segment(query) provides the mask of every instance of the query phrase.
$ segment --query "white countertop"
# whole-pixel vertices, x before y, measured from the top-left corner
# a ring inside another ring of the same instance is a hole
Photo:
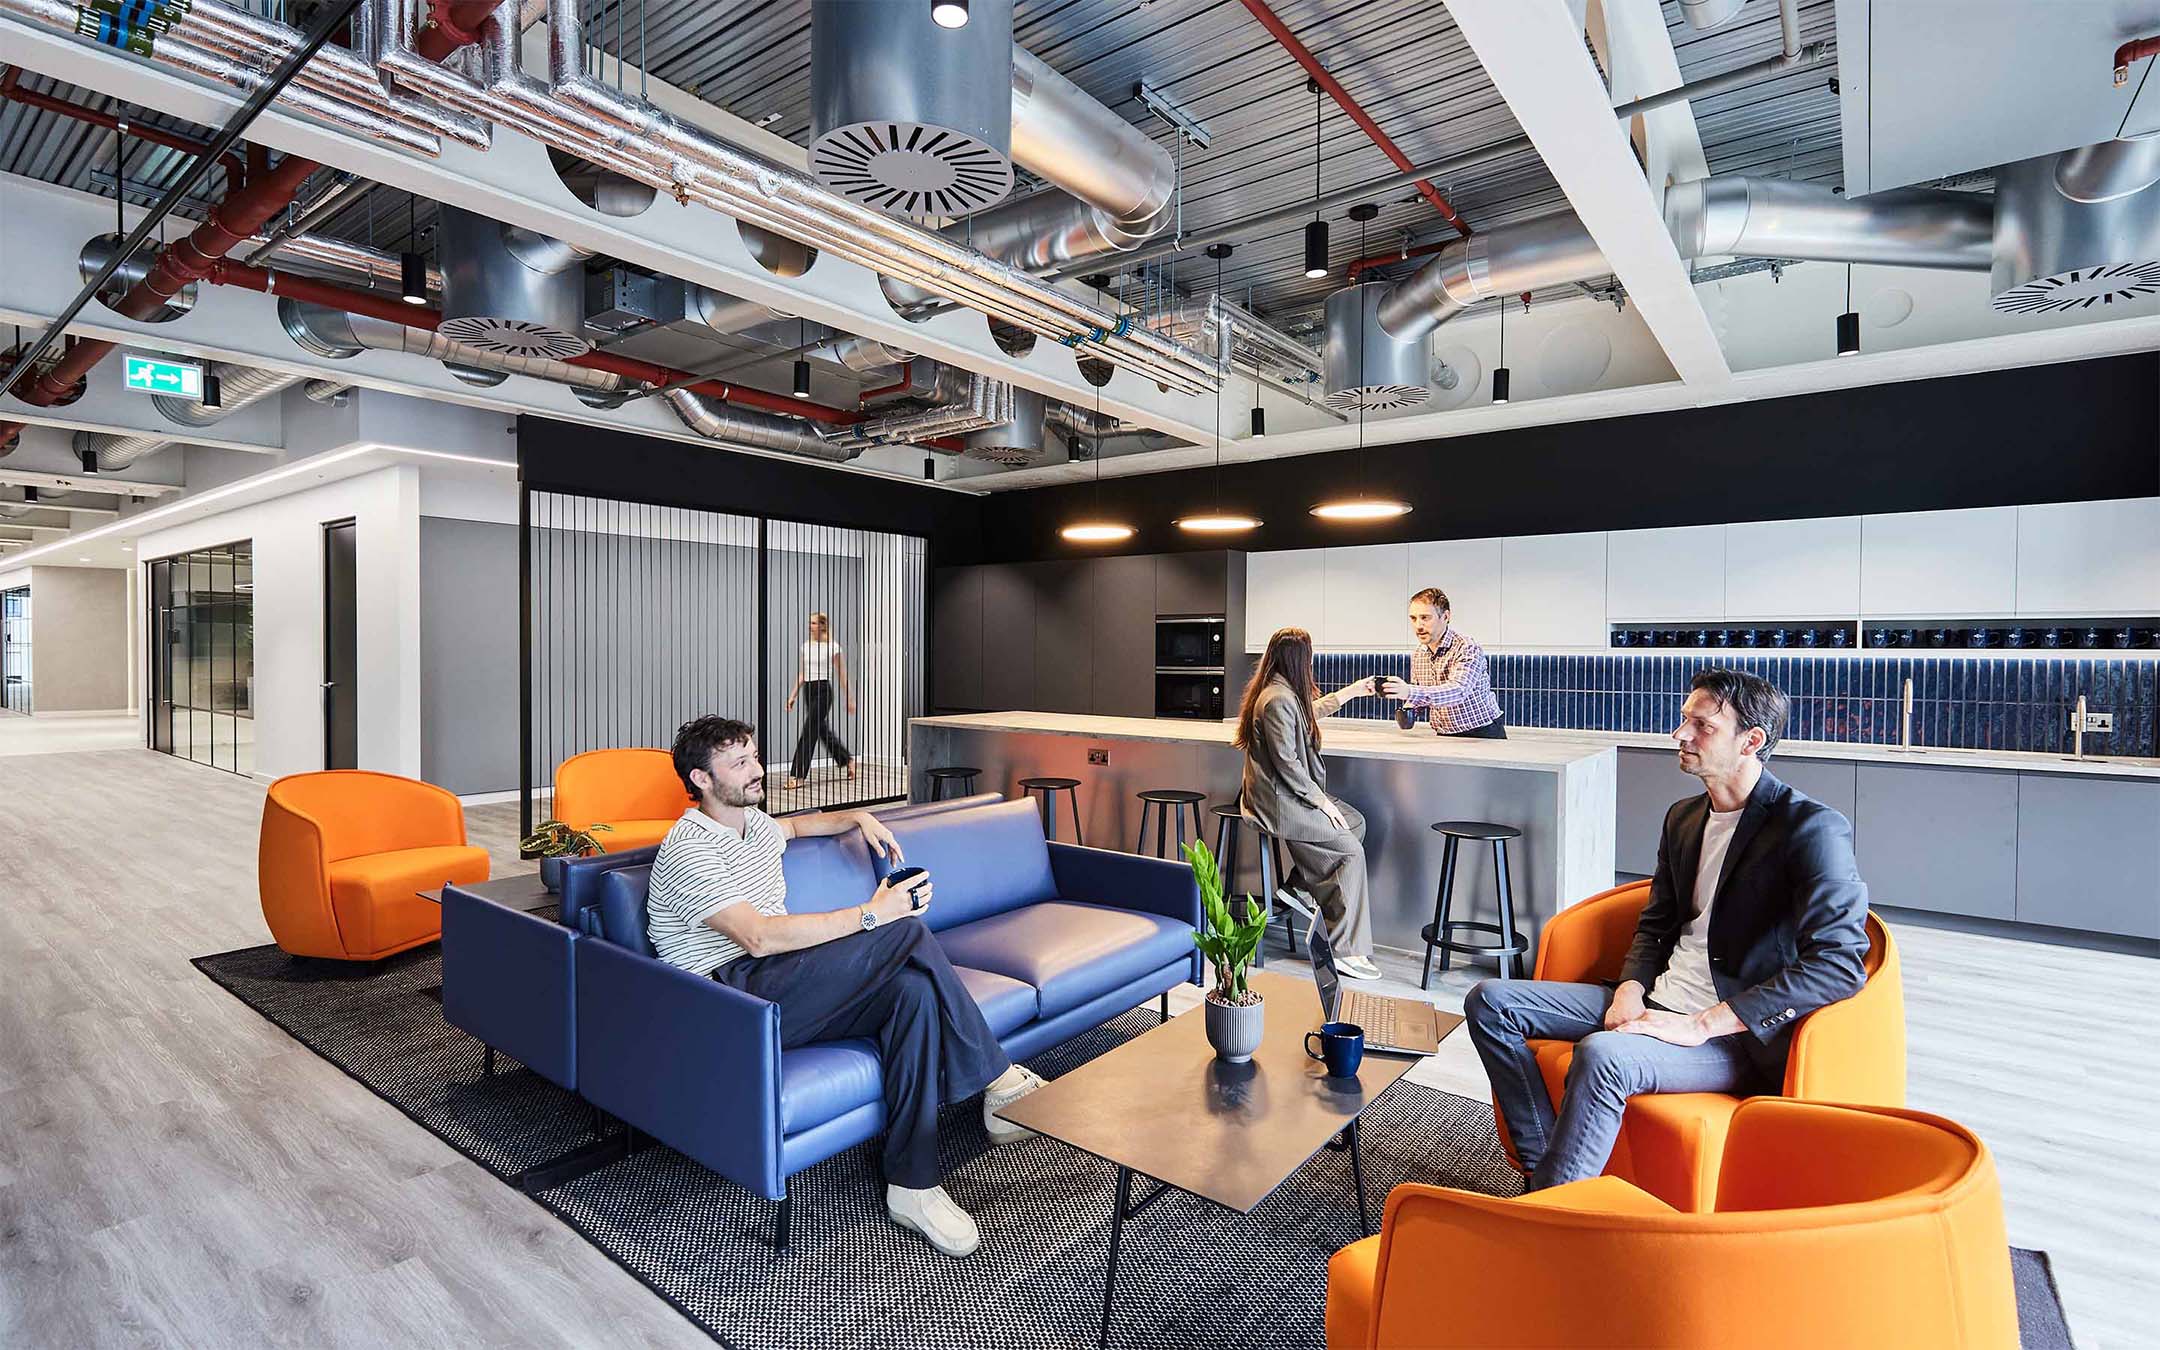
[[[1609,752],[1614,744],[1557,735],[1503,740],[1437,737],[1428,731],[1403,732],[1392,722],[1331,718],[1323,720],[1323,756],[1460,764],[1467,767],[1556,772]],[[1063,735],[1095,739],[1231,746],[1235,722],[1166,718],[1136,718],[1020,711],[915,718],[911,726],[968,730]]]
[[[1834,760],[1955,769],[1992,769],[2122,778],[2160,778],[2160,759],[2131,757],[2089,757],[2081,762],[2047,753],[1924,747],[1911,752],[1880,744],[1783,740],[1776,746],[1771,765],[1781,758]],[[1511,739],[1590,742],[1625,748],[1647,748],[1671,752],[1674,746],[1669,736],[1657,733],[1633,733],[1608,731],[1509,727]]]

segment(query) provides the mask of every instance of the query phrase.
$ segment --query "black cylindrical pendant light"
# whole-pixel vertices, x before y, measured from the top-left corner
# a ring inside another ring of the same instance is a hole
[[[427,271],[425,255],[415,252],[405,252],[400,255],[401,273],[401,299],[406,303],[418,306],[427,304]]]
[[[1308,278],[1316,279],[1326,277],[1329,271],[1329,227],[1325,221],[1316,219],[1306,226],[1304,232],[1304,275]]]
[[[1507,404],[1510,400],[1510,371],[1506,364],[1505,349],[1505,319],[1508,301],[1503,297],[1500,315],[1499,344],[1499,360],[1493,375],[1493,391],[1492,402],[1497,405]]]
[[[1318,279],[1329,275],[1329,232],[1327,222],[1320,217],[1322,132],[1324,104],[1321,98],[1323,91],[1318,81],[1308,78],[1308,90],[1316,97],[1315,140],[1315,186],[1314,195],[1315,217],[1304,229],[1303,275],[1310,279]]]
[[[792,395],[800,399],[808,399],[810,395],[810,364],[805,356],[798,356],[793,365]],[[807,348],[806,320],[799,320],[798,334],[800,347]]]
[[[207,408],[221,408],[221,386],[219,377],[207,371],[203,374],[200,406]]]
[[[1251,410],[1250,418],[1251,436],[1256,437],[1264,437],[1266,433],[1264,411],[1262,407],[1256,404]]]
[[[1860,350],[1860,317],[1852,307],[1851,294],[1852,268],[1848,263],[1846,283],[1846,309],[1836,319],[1836,354],[1841,357],[1856,355]]]

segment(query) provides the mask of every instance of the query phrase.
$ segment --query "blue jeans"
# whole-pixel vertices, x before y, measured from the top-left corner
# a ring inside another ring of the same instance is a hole
[[[1746,1095],[1765,1090],[1739,1033],[1685,1048],[1641,1034],[1604,1031],[1602,1021],[1614,993],[1600,984],[1488,979],[1474,987],[1464,1005],[1470,1035],[1485,1067],[1517,1157],[1535,1190],[1600,1175],[1611,1155],[1628,1098],[1639,1093],[1718,1092]],[[1535,1056],[1526,1042],[1534,1038],[1576,1042],[1560,1109],[1556,1114]]]

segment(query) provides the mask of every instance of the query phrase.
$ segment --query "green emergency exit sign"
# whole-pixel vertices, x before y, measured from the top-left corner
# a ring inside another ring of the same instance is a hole
[[[201,367],[193,364],[130,354],[124,356],[124,384],[128,390],[200,400],[203,390]]]

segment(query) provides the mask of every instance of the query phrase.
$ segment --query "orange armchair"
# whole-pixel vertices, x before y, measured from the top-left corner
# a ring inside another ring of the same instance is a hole
[[[1819,1347],[1836,1346],[2009,1350],[2020,1342],[1999,1185],[1989,1151],[1972,1133],[1945,1119],[1912,1111],[1754,1098],[1731,1117],[1714,1211],[1684,1213],[1616,1177],[1602,1176],[1511,1200],[1407,1183],[1390,1193],[1380,1234],[1343,1248],[1330,1261],[1326,1322],[1330,1350],[1459,1346]],[[1480,1293],[1466,1293],[1456,1276],[1475,1271]]]
[[[1906,1064],[1902,986],[1896,947],[1887,929],[1872,912],[1867,919],[1866,985],[1851,998],[1824,1007],[1801,1021],[1793,1032],[1781,1094],[1785,1097],[1891,1107],[1904,1105]],[[1607,1171],[1683,1210],[1707,1210],[1717,1192],[1719,1163],[1726,1126],[1742,1100],[1723,1093],[1640,1095],[1630,1100]],[[1534,973],[1536,979],[1585,982],[1617,980],[1640,913],[1648,899],[1649,882],[1641,881],[1608,890],[1554,915],[1541,934]],[[1575,1048],[1571,1042],[1532,1041],[1552,1101],[1559,1104]],[[1501,1134],[1513,1154],[1503,1121]]]
[[[598,840],[606,851],[617,852],[659,843],[690,805],[669,751],[651,748],[622,748],[587,751],[565,760],[556,771],[551,812],[554,817],[582,831],[597,823],[611,827]]]
[[[274,782],[267,793],[259,842],[259,891],[264,915],[277,945],[292,955],[370,961],[437,939],[442,909],[417,894],[447,883],[487,880],[491,864],[486,849],[467,845],[462,808],[454,795],[429,783],[370,771],[338,770],[290,775]]]

